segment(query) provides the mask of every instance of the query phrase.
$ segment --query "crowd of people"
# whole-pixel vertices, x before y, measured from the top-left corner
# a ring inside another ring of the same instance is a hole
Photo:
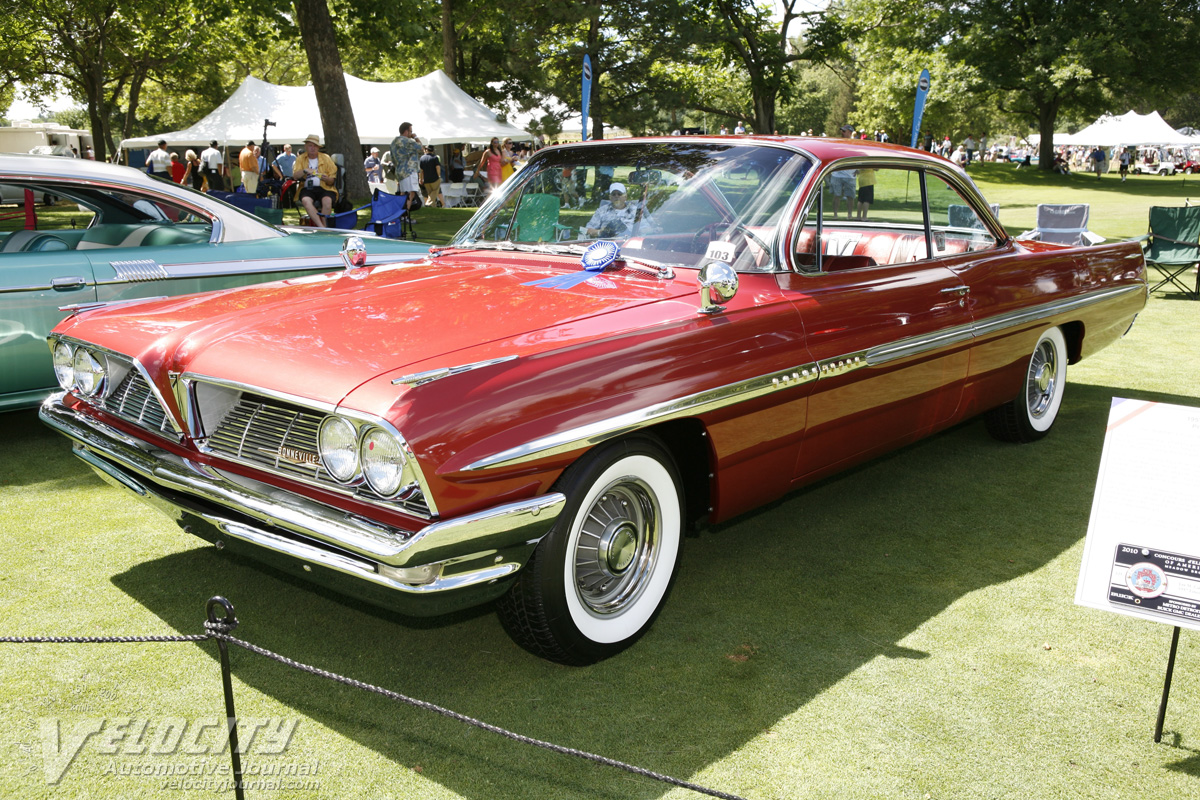
[[[391,193],[406,195],[410,211],[423,205],[446,206],[443,185],[475,181],[480,194],[495,190],[545,142],[541,136],[528,143],[493,137],[486,147],[474,148],[462,143],[439,148],[422,143],[411,123],[405,122],[386,149],[374,145],[362,163],[368,185]],[[262,153],[262,146],[250,140],[236,157],[239,174],[238,190],[257,196],[279,195],[285,206],[295,201],[313,225],[324,226],[339,198],[338,167],[329,155],[321,151],[320,137],[311,134],[303,142],[303,154],[298,157],[287,143],[273,159]],[[216,140],[199,153],[189,147],[181,158],[161,139],[145,160],[146,171],[155,178],[189,186],[198,191],[234,191],[227,159]],[[1013,161],[1018,168],[1031,166],[1033,155],[1029,148],[1017,150],[969,133],[956,144],[947,133],[939,139],[927,131],[918,140],[920,148],[945,157],[965,168],[977,161]],[[1061,147],[1056,149],[1053,168],[1057,172],[1087,171],[1100,177],[1115,159],[1123,181],[1140,156],[1130,147],[1110,153],[1099,147]],[[847,214],[865,216],[871,202],[872,187],[869,180],[846,190]],[[839,128],[838,137],[889,142],[886,130],[857,130],[847,123]],[[742,120],[733,129],[733,136],[747,133]],[[718,133],[728,135],[730,130],[723,124]],[[1146,153],[1147,167],[1154,154]],[[800,134],[813,136],[812,129]],[[87,157],[95,157],[89,146]]]

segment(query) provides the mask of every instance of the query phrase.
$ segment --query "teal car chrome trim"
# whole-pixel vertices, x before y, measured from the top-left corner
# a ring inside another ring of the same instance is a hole
[[[120,282],[137,282],[167,279],[171,276],[160,263],[152,259],[138,259],[134,260],[109,261]]]
[[[11,286],[0,286],[0,294],[24,292],[32,292],[51,291],[62,287],[51,283],[46,284]],[[70,288],[83,288],[96,285],[95,283],[80,279],[72,279],[80,281],[77,283],[72,283]]]
[[[341,559],[366,559],[374,576],[358,569],[356,575],[404,591],[434,592],[460,588],[475,572],[435,578],[417,588],[383,576],[403,572],[387,569],[458,563],[513,547],[531,548],[553,526],[566,502],[561,493],[552,493],[408,530],[375,523],[363,524],[343,511],[262,483],[202,466],[143,441],[132,440],[101,421],[76,411],[63,403],[65,393],[57,393],[45,402],[38,413],[44,422],[72,439],[75,453],[108,481],[130,490],[179,519],[185,514],[198,516],[260,546],[330,565]],[[480,580],[491,580],[515,570],[519,565],[501,564],[502,558],[492,558]]]
[[[1076,297],[1053,301],[1028,309],[1000,314],[977,323],[959,326],[927,335],[903,339],[863,351],[843,355],[701,392],[540,438],[471,463],[465,470],[472,471],[516,465],[585,448],[666,420],[709,412],[802,384],[825,379],[859,369],[884,365],[894,361],[968,342],[987,334],[1048,318],[1130,293],[1146,291],[1144,285],[1130,285],[1096,290]]]

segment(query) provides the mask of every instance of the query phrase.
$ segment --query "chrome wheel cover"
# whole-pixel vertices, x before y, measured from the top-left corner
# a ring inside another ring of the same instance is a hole
[[[598,615],[617,614],[636,602],[642,593],[660,555],[662,539],[661,532],[662,519],[657,497],[646,482],[634,477],[624,477],[607,486],[584,515],[573,556],[575,589],[581,603],[592,613]]]
[[[1027,378],[1026,395],[1028,412],[1032,419],[1041,419],[1052,405],[1060,381],[1058,354],[1052,342],[1044,339],[1040,342],[1031,359]]]

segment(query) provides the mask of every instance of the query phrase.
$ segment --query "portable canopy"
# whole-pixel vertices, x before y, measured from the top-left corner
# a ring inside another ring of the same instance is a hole
[[[1130,111],[1120,116],[1104,115],[1091,125],[1061,141],[1059,135],[1055,135],[1055,144],[1085,145],[1105,147],[1147,145],[1182,146],[1197,144],[1197,139],[1177,132],[1168,125],[1156,111],[1144,116]]]
[[[533,138],[525,131],[497,119],[496,114],[455,85],[442,71],[436,70],[422,77],[402,82],[371,82],[346,74],[345,79],[361,143],[365,145],[386,145],[397,135],[400,123],[410,121],[423,144],[437,145],[464,142],[487,142],[494,136],[525,140]],[[313,86],[283,87],[248,76],[228,100],[188,129],[123,140],[122,149],[149,149],[164,139],[172,146],[207,146],[213,139],[224,145],[238,146],[262,139],[264,118],[277,124],[266,132],[269,140],[279,143],[298,143],[314,132],[325,139]]]

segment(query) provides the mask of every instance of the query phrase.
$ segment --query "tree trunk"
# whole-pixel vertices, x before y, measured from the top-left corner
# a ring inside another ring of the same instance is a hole
[[[308,61],[325,137],[326,151],[331,154],[342,153],[345,164],[345,198],[365,198],[370,194],[362,164],[364,156],[346,86],[342,64],[327,0],[294,0],[296,15]]]
[[[442,49],[443,71],[453,82],[457,83],[456,58],[457,40],[453,17],[453,0],[441,0]]]
[[[1058,102],[1049,102],[1038,108],[1040,141],[1038,150],[1039,158],[1039,169],[1051,172],[1054,168],[1054,148],[1053,139],[1058,110]]]

